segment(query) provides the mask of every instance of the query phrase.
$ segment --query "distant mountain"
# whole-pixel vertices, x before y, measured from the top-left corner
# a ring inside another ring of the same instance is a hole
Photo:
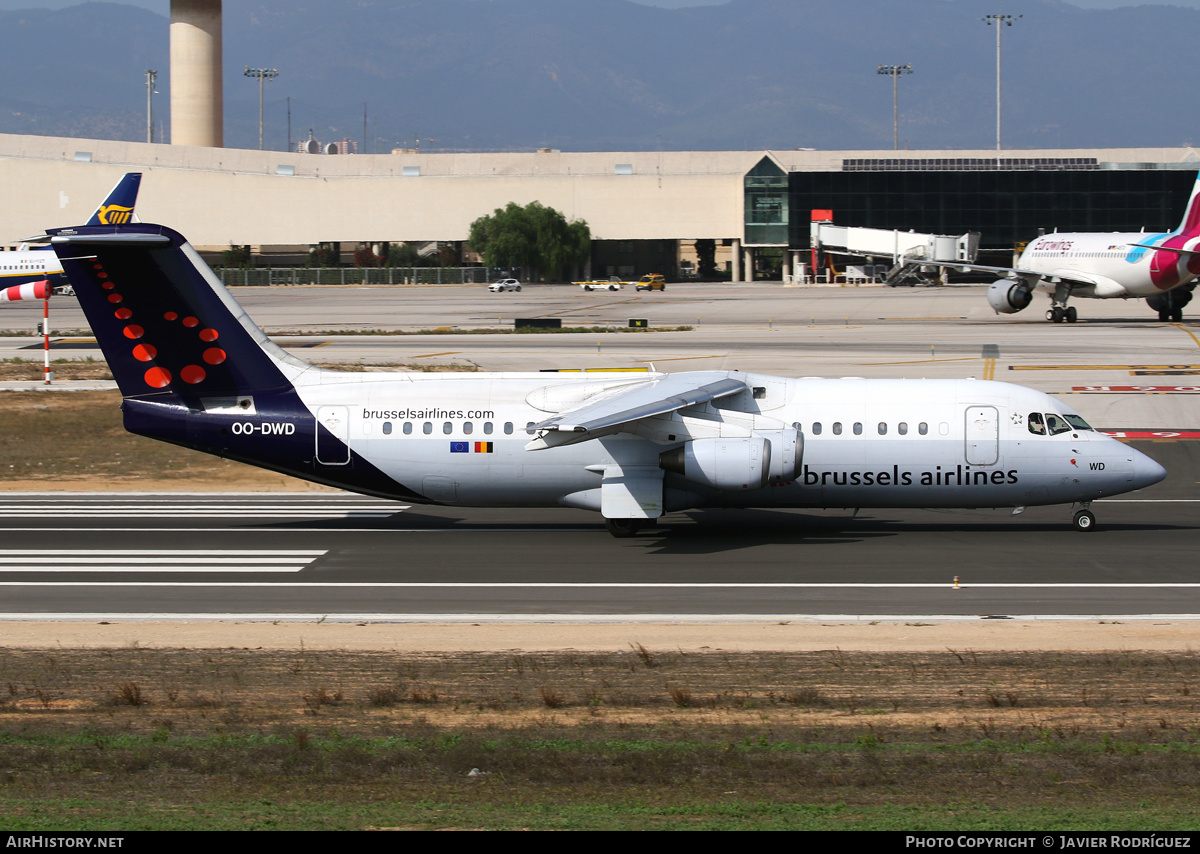
[[[267,147],[285,148],[289,96],[294,143],[312,131],[322,141],[356,140],[368,153],[400,146],[445,149],[624,149],[891,148],[892,86],[876,65],[913,63],[914,73],[899,80],[902,148],[991,148],[995,139],[995,31],[982,22],[981,6],[968,0],[737,0],[721,5],[670,10],[610,0],[225,0],[225,136],[228,147],[257,147],[258,88],[242,74],[244,66],[279,67],[279,79],[265,84]],[[1200,12],[1168,5],[1089,11],[1051,0],[1025,0],[1010,10],[1024,16],[1003,33],[1004,143],[1010,148],[1174,146],[1200,141],[1185,70]],[[168,25],[165,17],[121,4],[90,3],[57,11],[0,12],[7,48],[0,57],[7,87],[0,95],[0,132],[145,139],[145,69],[160,70],[155,115],[169,121]]]

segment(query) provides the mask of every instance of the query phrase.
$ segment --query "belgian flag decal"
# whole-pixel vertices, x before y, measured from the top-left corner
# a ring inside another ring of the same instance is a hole
[[[493,442],[474,442],[474,453],[493,453]]]

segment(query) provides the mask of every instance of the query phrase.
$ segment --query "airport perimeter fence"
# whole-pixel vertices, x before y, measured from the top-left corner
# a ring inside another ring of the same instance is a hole
[[[318,268],[289,267],[285,268],[220,268],[215,271],[226,287],[248,286],[369,285],[481,284],[488,281],[486,269],[479,267],[394,267],[388,268],[350,267]]]

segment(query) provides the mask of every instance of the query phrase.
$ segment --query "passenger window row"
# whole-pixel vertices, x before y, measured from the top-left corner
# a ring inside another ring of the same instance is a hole
[[[415,426],[413,422],[403,422],[400,429],[404,436],[410,435],[414,432]],[[463,422],[461,431],[463,435],[473,435],[475,428],[474,422]],[[442,433],[451,436],[454,432],[454,422],[447,421],[442,423]],[[394,423],[386,420],[382,425],[382,434],[387,435],[392,435],[394,430]],[[426,421],[421,426],[421,430],[424,435],[430,435],[434,433],[434,423]],[[494,425],[491,421],[482,423],[482,434],[487,435],[492,435],[494,431]],[[512,435],[514,431],[514,424],[510,422],[505,422],[502,427],[504,435]],[[531,436],[535,433],[534,426],[535,422],[529,421],[525,426],[525,432]]]
[[[897,434],[902,436],[908,434],[910,425],[906,422],[897,422],[895,429]],[[843,422],[833,422],[830,426],[831,435],[843,435]],[[889,434],[889,426],[887,422],[879,422],[876,427],[877,434],[881,436]],[[822,422],[813,422],[811,431],[812,435],[822,435],[824,428]],[[851,428],[854,435],[863,435],[863,424],[859,422],[854,422]],[[918,435],[928,435],[928,422],[920,422],[917,426]]]
[[[415,427],[414,423],[405,421],[401,426],[402,435],[411,435],[414,431]],[[465,435],[473,435],[475,428],[474,422],[463,422],[461,432]],[[434,434],[434,423],[426,421],[421,426],[422,434],[429,435]],[[482,434],[487,435],[492,435],[494,431],[494,425],[491,421],[482,423]],[[392,435],[394,428],[393,422],[385,421],[382,426],[383,435]],[[454,432],[453,422],[446,421],[442,425],[442,433],[448,435]],[[505,422],[502,427],[504,435],[511,435],[514,431],[514,425],[510,422]]]

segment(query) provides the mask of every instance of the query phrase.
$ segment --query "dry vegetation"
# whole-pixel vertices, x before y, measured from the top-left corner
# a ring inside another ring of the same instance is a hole
[[[119,391],[5,392],[0,413],[0,489],[46,490],[51,489],[227,489],[256,489],[318,488],[290,478],[127,433],[122,426]]]
[[[9,650],[0,652],[0,782],[0,798],[98,798],[113,787],[152,791],[166,803],[201,803],[213,798],[271,797],[284,802],[365,798],[479,803],[550,802],[693,804],[739,801],[940,809],[954,806],[1008,811],[1046,807],[1106,816],[1104,827],[1132,827],[1141,813],[1193,822],[1200,769],[1200,655],[1139,653],[769,653],[749,654],[660,652],[633,644],[627,653],[405,655],[394,653],[246,650]]]

